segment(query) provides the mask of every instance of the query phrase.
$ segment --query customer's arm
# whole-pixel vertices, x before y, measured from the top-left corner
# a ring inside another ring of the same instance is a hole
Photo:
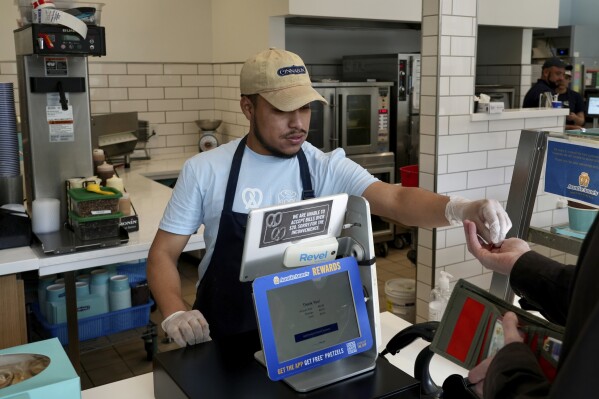
[[[569,265],[564,265],[530,250],[529,246],[525,241],[515,238],[506,239],[500,247],[492,247],[481,245],[476,234],[476,229],[472,222],[465,220],[464,225],[468,250],[479,260],[484,267],[510,277],[510,285],[516,294],[523,298],[530,304],[540,311],[553,323],[564,325],[570,300],[569,295],[569,289],[576,267]]]
[[[548,320],[556,324],[565,325],[570,301],[570,287],[575,271],[575,266],[562,264],[535,252],[531,251],[521,256],[516,262],[510,275],[510,285],[516,294],[542,313]]]

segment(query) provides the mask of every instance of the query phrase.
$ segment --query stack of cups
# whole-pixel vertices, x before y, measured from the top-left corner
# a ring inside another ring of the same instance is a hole
[[[47,319],[46,310],[46,293],[47,287],[55,283],[56,275],[52,274],[54,275],[40,276],[38,282],[38,297],[39,309],[43,316]]]
[[[109,289],[110,307],[110,311],[115,311],[125,309],[131,307],[131,291],[128,278],[126,275],[115,275],[110,278]]]
[[[65,288],[64,284],[52,284],[47,287],[46,292],[46,315],[47,321],[51,324],[57,324],[66,322],[66,313]]]
[[[36,198],[32,203],[32,231],[37,234],[43,234],[55,232],[59,230],[61,225],[60,220],[60,201],[55,198]]]
[[[22,204],[24,199],[23,194],[23,184],[20,169],[20,161],[14,98],[14,90],[13,83],[7,82],[0,82],[0,206],[6,204]]]
[[[99,301],[100,309],[98,313],[105,313],[109,311],[109,306],[108,285],[109,275],[107,270],[102,268],[92,270],[91,275],[91,281],[90,290],[91,294],[101,297],[101,301]]]

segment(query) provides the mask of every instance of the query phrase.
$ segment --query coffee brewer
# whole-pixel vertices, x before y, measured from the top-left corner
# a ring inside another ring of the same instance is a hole
[[[106,56],[104,27],[88,25],[85,39],[72,30],[59,25],[39,24],[30,24],[14,31],[19,91],[25,179],[25,192],[28,210],[35,198],[56,198],[61,200],[61,221],[66,220],[66,204],[65,181],[75,176],[87,177],[93,175],[92,149],[90,127],[90,106],[87,56]]]

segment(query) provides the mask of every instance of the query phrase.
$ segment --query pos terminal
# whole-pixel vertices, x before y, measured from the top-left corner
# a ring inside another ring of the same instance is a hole
[[[217,397],[317,398],[332,397],[386,398],[390,397],[419,398],[419,382],[378,356],[377,346],[382,346],[381,338],[377,282],[369,204],[364,198],[341,194],[252,210],[248,216],[240,276],[240,281],[252,281],[254,302],[262,349],[254,354],[232,353],[217,342],[209,342],[158,354],[154,358],[154,392],[156,398]]]

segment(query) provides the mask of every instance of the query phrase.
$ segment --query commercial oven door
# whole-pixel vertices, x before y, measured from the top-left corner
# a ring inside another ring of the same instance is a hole
[[[308,134],[307,141],[324,152],[328,152],[338,147],[339,140],[336,128],[336,105],[335,88],[322,88],[314,88],[318,92],[329,102],[328,106],[316,100],[310,104],[311,112],[311,119]]]
[[[337,96],[339,112],[338,115],[338,120],[340,136],[340,145],[348,155],[353,154],[359,154],[376,153],[378,146],[378,111],[379,87],[344,87],[342,88],[337,88]]]

